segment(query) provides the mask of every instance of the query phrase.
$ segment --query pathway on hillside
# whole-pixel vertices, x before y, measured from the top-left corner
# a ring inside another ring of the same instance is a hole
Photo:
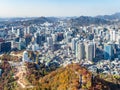
[[[18,77],[17,83],[23,88],[33,88],[34,86],[30,84],[32,83],[28,83],[30,82],[25,78],[26,76],[26,66],[20,65],[22,66],[16,67],[17,71],[16,75],[14,76],[17,77]]]

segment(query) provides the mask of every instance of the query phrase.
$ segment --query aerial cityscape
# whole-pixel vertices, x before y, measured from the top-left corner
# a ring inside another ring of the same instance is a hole
[[[93,0],[50,0],[14,0],[4,0],[0,2],[0,90],[120,90],[120,4],[119,6],[120,1],[106,0],[99,0],[101,1]]]

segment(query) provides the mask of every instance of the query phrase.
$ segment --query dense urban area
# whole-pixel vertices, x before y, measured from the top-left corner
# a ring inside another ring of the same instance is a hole
[[[120,90],[120,13],[116,13],[116,14],[104,16],[88,17],[90,16],[72,17],[42,17],[20,18],[6,18],[0,19],[0,90]]]

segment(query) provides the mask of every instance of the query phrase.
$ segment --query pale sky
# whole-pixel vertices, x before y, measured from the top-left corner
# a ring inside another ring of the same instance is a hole
[[[0,0],[0,17],[26,17],[43,16],[79,16],[83,15],[88,16],[94,16],[99,15],[112,14],[118,12],[120,12],[120,0]]]

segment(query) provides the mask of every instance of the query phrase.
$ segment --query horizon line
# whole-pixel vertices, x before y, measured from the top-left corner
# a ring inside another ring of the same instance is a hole
[[[43,17],[62,17],[60,18],[65,17],[77,17],[84,16],[93,17],[100,16],[109,15],[113,15],[119,13],[120,13],[120,12],[115,12],[111,14],[104,14],[92,15],[78,15],[66,16],[62,15],[64,16],[60,15],[62,16],[55,16],[51,15],[49,16],[45,15],[37,16],[0,16],[0,18],[30,18]]]

